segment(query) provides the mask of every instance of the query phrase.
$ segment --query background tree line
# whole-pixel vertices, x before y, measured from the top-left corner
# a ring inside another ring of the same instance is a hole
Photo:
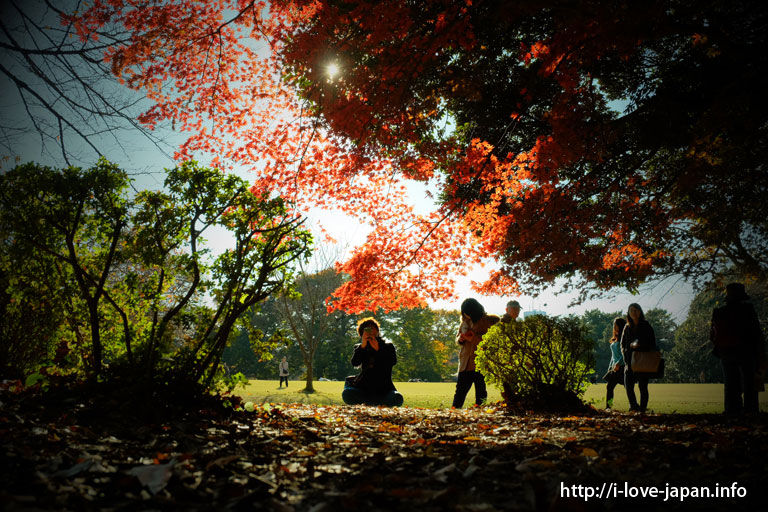
[[[277,380],[277,360],[286,355],[290,364],[292,378],[308,380],[320,378],[340,380],[356,371],[349,363],[353,345],[357,342],[356,321],[372,313],[349,315],[339,311],[327,313],[324,305],[315,312],[327,315],[323,335],[316,343],[311,375],[307,372],[306,353],[301,348],[307,341],[297,339],[280,299],[270,298],[260,308],[258,313],[249,313],[249,320],[254,329],[263,331],[265,336],[281,340],[265,352],[257,353],[249,346],[247,331],[243,330],[235,337],[231,346],[225,350],[223,358],[231,368],[252,378]],[[459,347],[454,342],[459,315],[458,311],[433,310],[427,307],[375,314],[382,326],[382,335],[397,345],[399,361],[394,370],[394,379],[403,381],[416,378],[428,381],[449,381],[455,375]],[[648,309],[645,314],[655,331],[659,348],[663,351],[666,362],[665,382],[722,382],[722,372],[718,361],[711,353],[709,330],[712,310],[724,302],[723,284],[711,281],[693,299],[686,319],[679,325],[668,311],[657,308]],[[582,324],[594,345],[591,381],[600,383],[610,359],[609,340],[611,336],[613,320],[617,317],[626,317],[626,310],[609,312],[594,309],[574,317]],[[768,325],[768,287],[759,283],[748,284],[748,290],[765,332]],[[318,284],[325,280],[328,292],[343,278],[328,268],[314,274],[301,276],[297,282]],[[313,313],[307,309],[300,313],[302,301],[298,300],[291,314],[309,318]],[[309,284],[299,284],[296,288],[301,289]]]
[[[174,381],[212,386],[222,360],[231,374],[264,379],[276,377],[275,357],[288,356],[293,378],[301,377],[310,391],[315,378],[340,380],[356,371],[349,364],[358,319],[374,313],[349,314],[328,308],[327,299],[346,279],[327,259],[318,271],[306,267],[312,238],[278,198],[254,195],[242,180],[190,162],[168,171],[165,191],[143,191],[129,199],[126,174],[104,159],[90,169],[53,169],[30,163],[0,175],[0,308],[0,368],[6,378],[72,378],[99,382],[127,375],[138,377],[150,387],[155,383]],[[393,371],[395,380],[448,381],[455,375],[458,348],[454,340],[459,313],[422,307],[374,314],[381,323],[383,336],[396,344],[400,361]],[[666,382],[720,382],[721,372],[708,344],[710,312],[723,301],[722,280],[704,285],[679,326],[667,311],[652,308],[645,312],[667,361]],[[610,359],[608,344],[613,319],[625,313],[590,310],[577,318],[594,344],[593,380],[598,382]],[[748,289],[764,327],[768,316],[768,291],[764,283],[747,281]],[[233,245],[214,256],[203,235],[216,226],[233,234]]]
[[[294,331],[291,326],[313,317],[310,311],[288,313],[280,303],[284,297],[273,297],[266,300],[256,312],[249,312],[248,317],[252,328],[265,338],[279,340],[265,351],[250,344],[247,329],[242,329],[222,356],[230,371],[241,372],[249,378],[277,380],[277,363],[284,355],[288,359],[292,380],[303,380],[310,389],[313,381],[319,379],[340,380],[358,372],[350,364],[353,347],[359,340],[356,330],[357,320],[373,313],[348,314],[338,311],[328,313],[324,305],[321,314],[326,315],[321,328],[318,322],[305,324],[305,330]],[[374,314],[381,325],[381,336],[397,345],[398,363],[393,370],[393,378],[397,381],[416,379],[434,382],[449,381],[456,372],[458,348],[454,340],[459,312],[422,308]],[[297,288],[301,290],[303,279],[322,279],[332,268],[319,273],[298,278]],[[296,337],[296,331],[300,336],[310,331],[306,338]],[[304,300],[303,296],[296,301],[300,303]],[[310,352],[315,356],[308,361]],[[335,275],[335,279],[341,280],[341,276]]]

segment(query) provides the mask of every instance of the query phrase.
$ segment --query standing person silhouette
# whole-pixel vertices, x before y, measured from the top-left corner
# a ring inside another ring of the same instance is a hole
[[[612,336],[609,341],[611,352],[611,359],[609,363],[607,371],[603,378],[607,381],[606,394],[606,411],[612,410],[614,398],[614,389],[619,384],[623,385],[625,377],[625,364],[622,354],[620,341],[626,323],[625,319],[619,317],[614,319],[612,330]]]
[[[284,356],[279,364],[279,369],[280,389],[282,386],[284,380],[286,387],[288,387],[289,365],[288,367],[287,357]]]
[[[506,303],[505,312],[499,321],[503,324],[510,324],[513,326],[520,325],[518,324],[521,308],[520,303],[516,300],[511,300]],[[502,385],[503,390],[502,395],[505,401],[509,404],[517,400],[511,384],[505,381]]]
[[[726,286],[725,305],[713,310],[710,333],[710,339],[714,346],[713,354],[721,359],[724,375],[724,414],[735,416],[744,413],[755,413],[759,412],[758,395],[758,386],[761,382],[766,365],[766,358],[763,335],[757,315],[746,293],[744,285],[740,283],[731,283]]]
[[[452,406],[458,409],[462,407],[466,396],[474,383],[475,389],[475,404],[480,405],[487,399],[487,391],[484,376],[475,369],[475,352],[483,336],[489,328],[500,320],[497,315],[488,315],[481,304],[476,299],[468,298],[461,304],[461,323],[456,338],[457,343],[461,346],[459,357],[459,368],[455,393]]]
[[[627,323],[623,331],[621,339],[621,347],[625,365],[625,387],[630,406],[630,411],[646,412],[649,399],[648,383],[649,377],[640,373],[634,373],[631,367],[632,353],[636,351],[641,352],[657,351],[655,333],[649,322],[645,318],[642,308],[638,304],[634,303],[628,307],[627,318]],[[638,384],[640,395],[640,403],[638,404],[634,389],[635,382]]]

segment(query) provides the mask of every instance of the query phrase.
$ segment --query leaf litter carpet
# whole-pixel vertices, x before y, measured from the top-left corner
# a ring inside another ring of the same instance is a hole
[[[579,415],[512,414],[499,406],[475,407],[462,410],[295,405],[262,405],[253,411],[232,412],[213,407],[162,415],[159,421],[138,420],[125,408],[72,403],[69,407],[48,408],[21,400],[3,401],[0,411],[0,508],[11,511],[54,510],[193,510],[358,511],[399,510],[437,511],[642,510],[721,510],[766,504],[768,484],[768,426],[765,415],[736,422],[716,415],[637,415],[597,412]],[[732,487],[746,490],[746,496],[730,495],[724,498],[664,498],[664,489],[715,487]],[[631,485],[636,495],[631,498],[605,494],[612,487],[623,490]],[[660,496],[642,498],[640,488],[658,487]]]

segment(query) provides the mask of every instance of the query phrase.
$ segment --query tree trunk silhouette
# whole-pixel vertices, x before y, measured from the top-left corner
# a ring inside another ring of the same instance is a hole
[[[313,393],[315,392],[313,384],[313,367],[311,358],[307,363],[306,384],[305,388],[305,392],[309,393]]]

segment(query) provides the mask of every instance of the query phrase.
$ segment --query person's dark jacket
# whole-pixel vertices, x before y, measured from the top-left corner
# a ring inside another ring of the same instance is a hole
[[[650,323],[643,319],[641,319],[636,326],[629,321],[622,332],[621,343],[621,347],[626,369],[631,370],[632,351],[648,352],[657,350],[655,333]],[[629,346],[636,340],[638,341],[638,346],[635,350]]]
[[[392,381],[392,368],[397,363],[396,347],[378,336],[379,350],[373,349],[369,343],[364,349],[360,344],[355,345],[351,364],[362,369],[355,381],[356,386],[373,393],[385,392],[396,389]]]
[[[744,301],[727,301],[726,305],[713,310],[710,338],[714,346],[713,353],[718,357],[759,357],[759,350],[764,346],[764,340],[758,317],[754,308],[751,303]]]

